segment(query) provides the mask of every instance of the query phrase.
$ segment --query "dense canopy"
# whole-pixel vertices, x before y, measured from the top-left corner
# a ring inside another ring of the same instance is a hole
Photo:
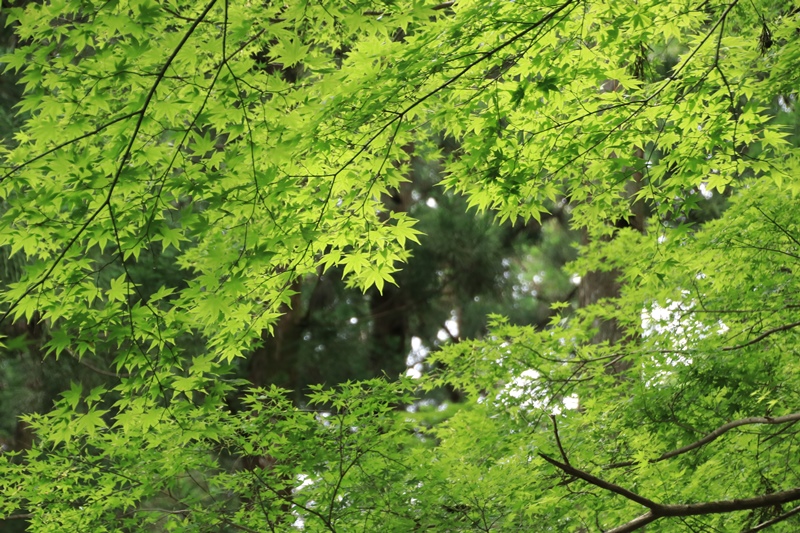
[[[793,204],[800,190],[798,92],[800,85],[800,4],[795,0],[666,0],[394,1],[44,0],[6,11],[19,41],[2,60],[25,88],[18,110],[23,123],[0,148],[0,260],[0,329],[11,341],[14,324],[35,324],[46,338],[42,355],[60,361],[104,356],[111,378],[93,388],[71,383],[48,412],[24,416],[35,437],[27,448],[0,454],[0,517],[34,531],[576,531],[796,531],[800,512],[800,451],[795,424],[800,420],[799,320],[800,214]],[[463,195],[472,211],[494,213],[498,224],[542,223],[558,214],[581,234],[578,257],[563,270],[581,276],[580,295],[553,303],[545,328],[492,314],[487,334],[472,340],[453,339],[428,355],[420,374],[310,385],[301,392],[241,379],[236,363],[282,336],[282,317],[302,304],[298,283],[335,271],[375,301],[392,288],[415,243],[425,239],[410,211],[391,204],[423,163],[447,195]],[[443,390],[459,399],[436,417],[418,416],[419,398],[440,398]]]

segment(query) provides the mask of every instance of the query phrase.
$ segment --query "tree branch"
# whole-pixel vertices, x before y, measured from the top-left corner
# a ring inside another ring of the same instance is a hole
[[[548,462],[552,464],[566,473],[608,491],[613,492],[650,509],[658,508],[659,504],[630,491],[618,485],[608,482],[570,465],[562,463],[540,452],[537,454]]]
[[[540,452],[538,455],[564,472],[605,490],[618,494],[631,501],[647,507],[649,511],[627,523],[607,531],[606,533],[628,533],[639,529],[660,518],[667,517],[679,517],[727,513],[773,506],[800,500],[800,487],[778,492],[742,499],[724,500],[690,504],[659,504],[613,483],[601,479],[586,472],[567,464],[562,463]],[[799,508],[786,513],[786,517],[778,517],[774,520],[787,518],[796,512],[800,512]],[[770,524],[765,523],[756,527],[763,529]]]
[[[724,500],[692,504],[660,505],[655,512],[659,517],[668,517],[689,516],[726,513],[772,506],[800,500],[800,486],[785,491],[770,493],[754,497],[742,499]]]
[[[40,159],[57,151],[65,147],[95,135],[101,132],[107,128],[117,123],[140,114],[141,110],[137,110],[120,116],[110,120],[110,121],[99,126],[93,130],[61,143],[13,167],[0,177],[1,182],[16,172]]]
[[[77,356],[77,355],[67,348],[63,350],[76,361],[80,364],[101,375],[117,378],[130,378],[132,374],[126,373],[119,373],[106,370],[97,367],[84,360],[83,358]]]
[[[22,513],[20,514],[16,514],[7,516],[2,518],[2,520],[25,520],[29,519],[33,517],[33,513]]]
[[[741,349],[759,342],[765,338],[775,333],[792,329],[796,327],[800,326],[800,321],[798,321],[793,323],[787,324],[768,330],[760,335],[751,340],[738,345],[723,347],[721,351],[731,351]]]
[[[800,421],[800,413],[795,413],[778,417],[750,417],[737,420],[730,422],[719,427],[698,440],[692,443],[672,451],[663,454],[657,458],[649,461],[651,463],[662,461],[682,454],[700,447],[711,442],[730,430],[743,425],[760,424],[782,424],[792,422]],[[626,467],[635,465],[636,461],[625,461],[606,465],[606,469]]]
[[[772,224],[798,246],[800,246],[800,240],[796,237],[784,227],[778,223],[775,219],[768,215],[758,206],[754,206],[756,210],[757,210]]]
[[[571,465],[565,451],[562,445],[559,434],[558,429],[556,416],[551,413],[550,418],[553,424],[555,437],[557,445],[563,460],[566,465]]]
[[[765,521],[759,524],[754,527],[742,532],[745,533],[754,533],[765,529],[777,523],[787,519],[796,514],[800,513],[800,506],[797,506],[789,511],[771,519]]]
[[[654,515],[652,511],[648,511],[648,512],[636,518],[625,524],[606,531],[605,533],[626,533],[634,531],[658,519],[658,516]]]

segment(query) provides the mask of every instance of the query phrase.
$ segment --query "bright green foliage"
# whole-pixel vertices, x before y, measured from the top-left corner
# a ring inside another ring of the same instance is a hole
[[[8,12],[24,44],[3,59],[27,87],[19,110],[30,117],[4,148],[0,192],[0,248],[24,261],[23,274],[0,285],[2,321],[41,320],[54,357],[112,353],[119,379],[107,387],[69,389],[48,414],[27,417],[38,438],[29,451],[0,455],[0,516],[26,514],[32,531],[284,531],[303,526],[306,531],[596,531],[633,531],[649,522],[648,531],[743,530],[774,519],[773,531],[795,531],[789,510],[800,497],[795,431],[800,377],[796,345],[800,219],[792,207],[800,187],[799,154],[787,125],[796,124],[800,17],[797,1],[490,2],[479,0],[430,5],[409,1],[294,3],[56,0]],[[500,220],[531,220],[569,204],[574,228],[585,228],[588,242],[571,268],[581,274],[614,269],[623,285],[618,297],[555,316],[544,332],[496,318],[485,339],[454,344],[433,355],[430,373],[419,380],[378,380],[317,389],[298,407],[279,388],[251,390],[230,377],[229,366],[274,326],[298,279],[338,267],[354,287],[386,289],[420,235],[409,215],[388,211],[381,197],[405,181],[412,151],[444,164],[444,187],[465,195],[473,208],[496,211]],[[430,425],[402,411],[418,391],[457,389],[468,398],[453,416]],[[730,196],[730,205],[717,221],[688,224],[705,191]],[[184,279],[144,285],[146,265],[165,260],[181,269]],[[598,325],[612,320],[625,334],[621,343],[595,342]],[[626,220],[641,206],[650,215],[644,234],[628,227]],[[458,149],[444,154],[434,138],[453,139]]]

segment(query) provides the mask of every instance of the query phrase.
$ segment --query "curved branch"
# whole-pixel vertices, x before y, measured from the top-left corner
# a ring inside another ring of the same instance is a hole
[[[778,417],[750,417],[737,420],[728,423],[721,426],[697,441],[673,451],[664,454],[658,460],[668,459],[684,453],[702,446],[716,439],[723,434],[730,430],[743,425],[760,424],[781,424],[800,420],[800,412]]]
[[[719,427],[698,440],[692,443],[672,451],[663,454],[657,458],[649,461],[651,463],[662,461],[682,454],[700,447],[711,442],[730,430],[743,425],[760,424],[781,424],[800,421],[800,412],[778,417],[750,417],[737,420],[730,422]],[[638,463],[635,461],[625,461],[608,465],[604,468],[609,469],[633,466]]]
[[[664,505],[650,511],[622,525],[606,531],[605,533],[629,533],[641,528],[647,524],[664,517],[680,517],[713,514],[718,514],[774,506],[800,499],[800,487],[785,491],[767,494],[751,498],[718,501],[695,504],[677,505]],[[800,512],[800,506],[779,516],[764,522],[743,533],[749,533],[763,530],[772,525],[788,518]]]
[[[613,483],[604,480],[570,465],[562,463],[540,452],[538,455],[564,472],[605,490],[618,494],[631,501],[647,507],[649,511],[622,525],[607,531],[606,533],[626,533],[634,531],[660,518],[669,517],[679,517],[727,513],[773,506],[800,500],[800,486],[787,490],[743,499],[723,500],[690,504],[660,504]],[[794,514],[794,510],[787,513],[785,519]],[[763,524],[762,529],[770,524]]]
[[[613,483],[608,482],[570,465],[562,463],[540,452],[538,455],[548,462],[552,464],[566,473],[608,491],[613,492],[639,504],[651,509],[659,508],[659,504]]]
[[[759,342],[765,338],[775,333],[792,329],[796,327],[800,326],[800,321],[798,321],[793,323],[787,324],[768,330],[760,335],[751,340],[738,345],[723,347],[721,351],[731,351],[741,349]]]
[[[789,511],[771,519],[765,521],[759,524],[754,527],[742,532],[745,533],[754,533],[765,529],[777,523],[787,519],[796,514],[800,513],[800,506],[797,506]]]
[[[625,524],[606,531],[605,533],[626,533],[634,531],[660,518],[649,511],[648,512],[636,518]]]

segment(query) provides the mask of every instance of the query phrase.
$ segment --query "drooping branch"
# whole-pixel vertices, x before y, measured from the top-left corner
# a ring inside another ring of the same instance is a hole
[[[653,463],[663,461],[701,447],[715,440],[727,432],[737,427],[755,424],[781,424],[800,421],[800,412],[778,417],[749,417],[729,422],[719,427],[698,440],[675,450],[666,453],[648,462]],[[625,461],[607,465],[606,469],[634,466],[637,461]]]
[[[733,421],[723,425],[695,442],[663,455],[659,460],[667,459],[684,453],[702,446],[716,439],[723,434],[730,430],[744,425],[759,424],[781,424],[800,420],[800,412],[778,417],[749,417]]]

